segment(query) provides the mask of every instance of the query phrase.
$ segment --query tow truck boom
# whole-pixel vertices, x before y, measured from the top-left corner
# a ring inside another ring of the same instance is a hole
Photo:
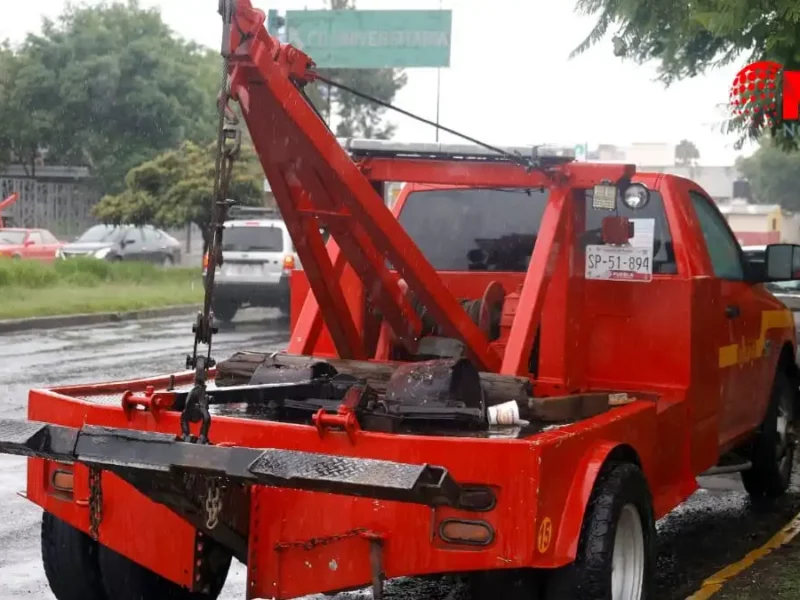
[[[385,181],[397,181],[490,186],[516,181],[520,187],[552,186],[554,180],[579,186],[581,181],[596,183],[597,166],[550,161],[534,156],[528,168],[497,155],[493,161],[486,160],[487,156],[444,154],[437,152],[387,153],[379,147],[353,147],[355,163],[308,102],[302,89],[317,78],[313,60],[294,46],[281,44],[266,32],[264,12],[253,8],[250,0],[237,1],[223,51],[230,59],[230,97],[238,102],[313,292],[306,300],[292,339],[302,339],[304,346],[312,348],[324,319],[340,358],[369,359],[339,281],[346,262],[350,264],[363,283],[368,299],[380,310],[399,342],[413,353],[420,336],[421,322],[394,274],[385,265],[386,258],[446,334],[463,342],[470,356],[482,370],[512,375],[525,374],[543,303],[551,243],[536,244],[520,302],[533,310],[519,312],[504,361],[446,286],[383,201],[379,191]],[[553,188],[541,229],[560,236],[566,188]],[[328,254],[319,231],[321,223],[328,228],[334,241]],[[620,165],[615,179],[633,176],[633,166]],[[480,162],[467,171],[461,167],[465,161]],[[558,225],[549,229],[544,223]]]

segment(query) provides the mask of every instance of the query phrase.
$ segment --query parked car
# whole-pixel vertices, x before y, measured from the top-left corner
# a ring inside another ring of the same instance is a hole
[[[42,229],[0,228],[0,257],[10,257],[16,259],[28,259],[49,262],[54,260],[59,250],[63,245],[49,230]]]
[[[78,256],[89,256],[110,261],[125,260],[133,260],[150,262],[168,266],[179,263],[181,258],[181,243],[165,232],[149,225],[141,227],[129,225],[118,226],[108,225],[94,225],[74,241],[63,246],[58,253],[59,258],[70,258]]]

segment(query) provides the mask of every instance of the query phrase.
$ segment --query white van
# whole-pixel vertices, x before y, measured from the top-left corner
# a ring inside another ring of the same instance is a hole
[[[216,317],[223,322],[232,321],[239,308],[247,306],[276,307],[288,313],[289,301],[289,277],[292,270],[300,267],[291,238],[279,213],[268,209],[258,208],[235,207],[232,213],[233,218],[225,222],[222,240],[222,264],[215,273],[214,312]]]

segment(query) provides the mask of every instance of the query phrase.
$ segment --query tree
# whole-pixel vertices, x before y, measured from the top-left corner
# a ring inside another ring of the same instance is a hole
[[[141,9],[136,0],[116,2],[89,7],[69,5],[56,21],[45,20],[41,35],[30,35],[16,51],[4,49],[0,78],[6,70],[13,85],[0,85],[0,135],[7,138],[16,159],[32,166],[40,150],[46,150],[48,161],[90,166],[104,191],[120,191],[127,170],[188,139],[203,143],[212,138],[214,131],[215,96],[219,83],[210,88],[211,52],[175,37],[157,10]]]
[[[683,138],[675,148],[675,164],[679,166],[695,166],[700,157],[699,151],[693,142],[692,142]]]
[[[336,135],[340,137],[358,137],[382,139],[389,139],[396,129],[395,125],[384,121],[386,109],[376,104],[344,91],[335,88],[329,89],[326,84],[317,84],[307,88],[309,98],[322,116],[330,123],[331,113],[335,112],[338,119]],[[387,103],[392,102],[397,92],[407,84],[407,75],[401,69],[384,68],[382,69],[318,69],[319,73],[327,79],[345,84],[349,87]],[[355,10],[355,0],[330,0],[329,7],[333,10]]]
[[[768,204],[778,204],[786,210],[795,211],[800,211],[800,151],[794,151],[786,152],[776,147],[768,140],[762,140],[758,149],[752,156],[740,158],[737,162],[737,168],[746,178],[749,182],[756,202]]]
[[[800,38],[797,34],[800,24],[800,7],[795,0],[706,0],[702,2],[676,2],[672,0],[650,0],[646,2],[611,0],[577,0],[577,10],[597,17],[596,24],[588,36],[574,51],[573,56],[583,52],[603,39],[609,31],[614,30],[614,53],[642,63],[653,60],[658,62],[659,77],[667,85],[677,80],[702,74],[708,69],[738,61],[743,65],[760,60],[776,61],[788,69],[800,68]],[[757,139],[768,132],[775,144],[786,149],[797,148],[797,139],[784,129],[780,113],[780,84],[778,80],[776,106],[772,107],[769,98],[758,99],[761,111],[744,115],[733,115],[726,125],[727,131],[739,134],[739,145],[747,139]]]
[[[152,224],[162,227],[179,227],[194,223],[203,231],[204,252],[210,243],[216,143],[202,146],[186,141],[178,150],[168,151],[130,170],[125,179],[125,188],[120,194],[104,196],[94,209],[95,216],[104,222],[114,224]],[[256,155],[250,146],[244,145],[240,156],[234,164],[228,196],[242,205],[258,206],[263,202],[263,174]]]

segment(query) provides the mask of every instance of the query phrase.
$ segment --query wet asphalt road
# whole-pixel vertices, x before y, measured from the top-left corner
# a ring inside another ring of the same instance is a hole
[[[192,348],[191,317],[185,317],[110,325],[85,329],[26,333],[0,336],[0,417],[24,418],[28,388],[123,379],[182,370],[185,354]],[[657,600],[682,600],[692,593],[706,577],[765,542],[800,510],[800,473],[796,473],[793,488],[778,504],[768,507],[752,506],[735,475],[702,479],[703,489],[659,523]],[[34,600],[52,600],[41,565],[39,542],[40,509],[16,495],[25,488],[25,459],[0,456],[0,565],[0,600],[19,598]],[[219,332],[214,355],[223,359],[238,350],[270,350],[283,348],[288,334],[288,323],[269,311],[242,314],[234,327]],[[387,596],[397,600],[452,600],[468,598],[460,583],[412,579],[390,582]],[[245,598],[245,568],[235,563],[222,596],[226,600]],[[340,598],[370,597],[366,594],[342,594]]]

